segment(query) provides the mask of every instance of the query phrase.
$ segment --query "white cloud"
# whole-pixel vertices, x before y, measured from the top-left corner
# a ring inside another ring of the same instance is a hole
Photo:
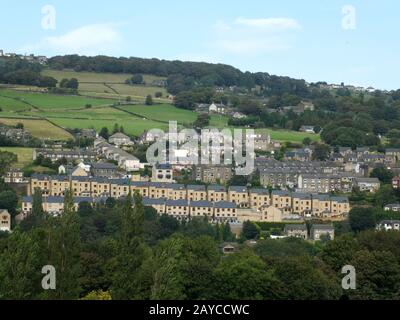
[[[117,28],[117,24],[95,24],[91,25],[88,25],[77,28],[59,36],[45,37],[35,45],[29,45],[21,50],[30,52],[45,51],[49,51],[58,54],[80,54],[91,55],[104,54],[107,52],[113,52],[114,48],[120,44],[122,40],[122,38]]]
[[[285,50],[290,48],[290,45],[278,38],[274,38],[273,37],[260,39],[256,38],[250,39],[246,39],[226,40],[218,42],[218,47],[224,51],[231,53],[238,54],[247,54],[251,55]]]
[[[297,20],[290,18],[275,18],[253,19],[248,19],[239,17],[235,21],[236,24],[241,25],[248,27],[268,29],[270,31],[277,31],[294,30],[301,29],[301,25],[299,24]]]
[[[223,33],[231,31],[231,29],[232,29],[230,25],[221,20],[219,20],[214,26],[215,29],[217,33]]]
[[[212,46],[222,54],[230,54],[252,56],[259,55],[272,52],[289,50],[292,46],[293,34],[302,28],[300,24],[297,20],[290,18],[270,18],[252,19],[239,17],[230,23],[220,20],[213,26],[216,32],[214,41]]]

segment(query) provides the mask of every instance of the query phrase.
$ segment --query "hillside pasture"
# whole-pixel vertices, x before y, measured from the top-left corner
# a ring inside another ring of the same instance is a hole
[[[191,111],[177,108],[175,106],[166,104],[159,104],[150,106],[144,105],[136,105],[122,106],[121,109],[149,119],[166,122],[171,121],[176,121],[182,124],[189,124],[194,122],[197,118],[197,114]]]
[[[1,95],[1,91],[0,94],[0,107],[3,113],[4,112],[17,112],[25,110],[30,110],[31,108],[29,105],[20,100],[16,98],[12,98],[6,97]]]
[[[0,123],[11,126],[16,126],[19,122],[23,124],[25,129],[31,133],[35,137],[41,139],[49,139],[65,141],[73,138],[71,134],[61,128],[60,128],[46,120],[36,119],[31,119],[21,118],[17,119],[13,118],[0,118]]]
[[[312,142],[313,141],[320,141],[320,136],[317,134],[315,134],[300,132],[285,130],[281,130],[261,129],[257,129],[254,131],[261,133],[266,133],[271,135],[271,139],[277,141],[283,142],[287,142],[302,143],[305,138],[310,138]]]
[[[68,95],[57,95],[44,93],[24,92],[19,92],[12,90],[0,90],[0,94],[2,97],[6,97],[10,99],[18,99],[23,102],[27,103],[39,109],[56,109],[54,108],[75,109],[84,108],[86,104],[90,104],[93,106],[104,106],[112,104],[116,101],[108,99],[100,99],[82,96]]]
[[[124,127],[125,133],[136,136],[140,136],[144,131],[152,129],[156,129],[167,130],[169,125],[162,123],[156,122],[139,118],[136,118],[127,116],[123,119],[104,120],[96,119],[98,120],[90,119],[91,120],[85,119],[61,118],[49,118],[49,120],[62,127],[74,129],[75,128],[81,129],[86,128],[92,128],[100,131],[103,127],[107,127],[111,132],[115,124],[117,124]]]
[[[78,79],[79,83],[79,92],[91,95],[94,93],[103,94],[108,94],[117,95],[117,99],[124,99],[128,96],[130,96],[135,100],[139,100],[139,101],[148,95],[152,95],[154,97],[156,92],[162,92],[164,100],[167,96],[167,92],[165,88],[152,85],[153,81],[160,80],[164,80],[167,78],[150,75],[143,75],[146,85],[129,85],[125,84],[126,80],[133,76],[130,74],[117,74],[107,73],[85,72],[76,72],[72,70],[46,70],[41,73],[44,75],[53,77],[59,81],[65,78],[69,79],[74,78]]]
[[[15,168],[21,169],[32,163],[33,159],[33,149],[31,148],[8,147],[0,147],[0,151],[5,152],[9,152],[17,155],[18,159],[17,163],[13,164],[12,167]]]

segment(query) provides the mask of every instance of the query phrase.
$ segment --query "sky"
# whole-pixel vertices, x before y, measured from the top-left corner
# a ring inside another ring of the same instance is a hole
[[[125,56],[230,64],[244,71],[261,72],[304,79],[310,82],[323,81],[330,83],[342,83],[388,90],[400,88],[400,43],[398,36],[400,29],[400,2],[396,0],[306,0],[302,1],[288,0],[249,0],[245,1],[223,0],[203,0],[199,1],[179,0],[160,1],[115,0],[111,1],[71,0],[26,1],[18,0],[10,1],[0,0],[0,50],[22,54],[37,54],[49,56],[69,54]]]

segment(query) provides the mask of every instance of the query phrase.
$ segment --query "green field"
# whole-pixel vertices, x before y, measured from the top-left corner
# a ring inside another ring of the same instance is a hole
[[[19,103],[23,102],[28,103],[41,110],[58,108],[59,109],[78,109],[85,108],[85,104],[90,104],[93,106],[104,106],[109,105],[114,103],[115,101],[107,99],[103,99],[91,98],[82,96],[62,95],[55,95],[43,93],[25,92],[20,92],[12,90],[0,90],[0,96],[11,98],[8,100],[19,99]]]
[[[148,120],[141,119],[127,116],[125,119],[103,120],[86,120],[78,119],[78,120],[71,118],[48,118],[53,122],[58,125],[67,128],[93,128],[99,131],[104,127],[107,127],[111,132],[116,122],[119,126],[123,126],[125,133],[137,136],[141,135],[144,131],[149,130],[155,128],[163,130],[167,130],[168,126],[167,124],[160,123]]]
[[[98,131],[104,127],[111,129],[117,124],[124,127],[126,133],[137,136],[141,135],[144,131],[156,128],[164,130],[168,128],[168,121],[177,121],[180,126],[190,127],[197,117],[197,112],[177,108],[170,104],[156,104],[149,106],[142,104],[123,105],[116,107],[111,107],[117,102],[115,94],[106,94],[114,99],[97,98],[88,96],[56,95],[27,91],[7,89],[0,89],[0,106],[2,110],[0,114],[0,122],[10,125],[15,125],[20,122],[24,124],[26,129],[31,132],[33,136],[43,139],[68,140],[73,137],[63,129],[72,129],[93,128]],[[281,130],[260,129],[255,131],[271,134],[272,139],[278,141],[302,142],[304,138],[308,137],[315,141],[319,140],[319,135]],[[211,115],[210,127],[223,129],[228,127],[228,117],[221,115]],[[119,79],[127,75],[118,75],[104,74],[110,82]],[[93,73],[83,73],[82,78],[93,80]],[[86,108],[87,103],[93,106],[90,108]],[[68,77],[69,73],[61,75]]]
[[[121,109],[128,111],[149,119],[152,119],[166,122],[171,121],[176,121],[183,124],[189,124],[194,122],[197,118],[197,114],[191,111],[177,108],[172,105],[163,104],[161,105],[153,105],[151,106],[141,105],[122,106]]]
[[[320,136],[317,134],[315,134],[300,132],[284,130],[259,129],[258,129],[254,130],[257,132],[270,134],[271,135],[271,139],[274,140],[282,142],[292,142],[299,143],[303,142],[304,139],[308,137],[309,138],[313,141],[320,141]]]
[[[48,69],[43,71],[43,75],[50,76],[60,81],[65,78],[77,78],[79,82],[107,83],[124,83],[126,79],[132,77],[132,74],[122,74],[108,73],[86,72],[78,72],[71,70],[52,70]],[[143,75],[145,83],[151,84],[152,81],[157,80],[163,80],[167,78],[150,75]]]
[[[123,99],[127,96],[131,96],[135,100],[143,100],[148,95],[154,96],[156,92],[162,92],[165,102],[168,95],[166,89],[161,87],[152,86],[152,82],[156,80],[164,80],[166,78],[149,75],[143,75],[146,85],[126,85],[125,81],[133,75],[129,74],[117,74],[107,73],[85,72],[77,72],[70,70],[46,70],[42,72],[43,75],[50,76],[60,81],[65,78],[77,78],[80,84],[79,89],[80,93],[89,95],[98,94],[103,94],[114,95],[114,98]]]
[[[0,151],[13,153],[16,154],[18,158],[18,162],[13,165],[14,169],[15,168],[21,169],[32,163],[33,159],[33,149],[29,148],[8,147],[0,147]]]
[[[16,126],[19,122],[23,124],[25,129],[31,133],[35,137],[41,139],[66,140],[73,138],[71,134],[64,130],[58,127],[46,120],[28,119],[0,118],[0,123],[11,126]]]
[[[17,112],[25,110],[30,110],[31,108],[30,106],[22,101],[16,99],[10,98],[3,96],[0,95],[0,107],[3,113],[4,112]]]

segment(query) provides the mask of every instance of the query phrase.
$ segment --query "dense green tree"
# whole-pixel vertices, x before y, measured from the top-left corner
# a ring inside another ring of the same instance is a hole
[[[100,130],[99,135],[100,136],[104,138],[104,139],[108,140],[109,136],[110,136],[109,133],[108,128],[106,127],[104,127]]]
[[[78,215],[82,218],[90,217],[94,212],[92,205],[88,202],[80,202],[78,206]]]
[[[206,127],[209,126],[211,117],[207,114],[200,114],[197,116],[197,120],[194,122],[193,126],[196,128],[201,128],[201,129]]]
[[[45,214],[43,210],[42,192],[40,188],[35,188],[32,201],[32,210],[30,214],[22,221],[20,225],[23,231],[24,230],[25,231],[33,229],[33,228],[42,227],[45,221]]]
[[[184,290],[186,298],[192,300],[199,300],[208,299],[213,296],[213,286],[214,280],[213,271],[217,266],[220,260],[220,253],[216,243],[210,236],[201,236],[193,239],[187,239],[186,237],[183,247],[183,254],[185,258],[185,264],[183,265],[184,285]]]
[[[375,228],[376,224],[376,221],[373,208],[365,208],[358,207],[351,209],[351,210],[349,214],[349,219],[350,225],[353,231],[357,232],[361,231]]]
[[[181,300],[185,298],[184,291],[184,277],[182,268],[184,263],[183,253],[184,239],[181,237],[172,237],[160,243],[158,247],[155,251],[154,258],[156,266],[156,269],[153,276],[153,284],[151,288],[151,300]]]
[[[6,240],[5,244],[0,251],[0,299],[23,300],[35,299],[41,289],[40,286],[42,277],[41,272],[42,267],[41,262],[41,255],[39,243],[31,233],[23,232],[16,230]]]
[[[321,268],[309,258],[305,257],[299,258],[292,258],[281,259],[279,263],[275,264],[275,275],[283,285],[284,291],[283,295],[284,299],[293,300],[334,300],[339,299],[342,293],[341,290],[340,283],[336,278],[334,273],[324,273]]]
[[[396,203],[398,202],[398,198],[395,191],[394,192],[393,188],[391,184],[389,185],[383,185],[378,191],[377,190],[373,196],[373,202],[376,207],[381,208],[389,204]]]
[[[253,222],[247,221],[243,223],[243,226],[242,235],[245,239],[249,240],[253,240],[258,238],[260,233],[259,229],[257,227]]]
[[[303,145],[308,146],[311,144],[312,140],[308,137],[306,137],[305,139],[304,137],[303,144]]]
[[[79,282],[80,266],[80,252],[81,248],[80,231],[80,224],[78,215],[74,208],[74,202],[71,190],[66,190],[64,200],[64,211],[61,217],[56,217],[48,219],[46,228],[48,264],[54,266],[56,270],[57,288],[53,291],[49,291],[44,294],[47,299],[65,299],[69,300],[78,298],[81,290]]]
[[[136,74],[134,75],[129,79],[127,81],[128,84],[139,85],[144,84],[144,80],[143,75],[139,74]]]
[[[349,264],[352,258],[355,253],[360,247],[356,240],[352,235],[345,235],[327,243],[320,254],[321,259],[334,270],[339,273],[344,266]]]
[[[82,290],[81,295],[85,295],[95,290],[102,290],[103,288],[107,287],[107,283],[105,275],[104,265],[104,261],[101,256],[94,252],[84,252],[86,251],[80,253],[80,263],[81,267],[79,279],[79,283]]]
[[[255,246],[255,251],[260,257],[265,258],[291,257],[314,255],[316,250],[313,245],[301,239],[295,238],[284,238],[286,239],[271,240],[273,239],[262,240],[258,242],[256,248]]]
[[[356,281],[357,288],[348,292],[349,296],[353,299],[372,300],[399,299],[400,295],[400,265],[392,253],[385,251],[375,251],[371,252],[365,250],[356,252],[349,264],[355,267],[357,276]]]
[[[373,178],[377,178],[384,184],[391,184],[392,180],[394,177],[394,173],[390,170],[386,168],[382,167],[381,167],[373,169],[370,175]]]
[[[329,146],[325,144],[317,144],[316,143],[315,148],[313,155],[313,158],[314,160],[325,161],[330,157],[331,150],[330,146]]]
[[[281,285],[274,275],[272,270],[268,270],[265,263],[256,255],[250,251],[241,251],[243,252],[233,254],[223,259],[215,269],[213,273],[215,278],[213,289],[214,289],[214,294],[212,298],[218,299],[235,300],[248,300],[279,299],[282,295],[282,290]]]
[[[0,174],[2,177],[9,168],[10,168],[11,164],[16,163],[18,160],[18,156],[10,152],[0,151]]]
[[[0,192],[0,208],[5,209],[7,209],[13,216],[16,214],[16,210],[18,203],[18,197],[16,193],[12,190],[8,190]]]
[[[138,280],[137,273],[143,263],[146,252],[143,236],[144,214],[145,212],[140,195],[135,193],[133,201],[130,193],[124,201],[121,212],[122,227],[120,237],[118,241],[118,253],[112,288],[112,294],[114,299],[133,299],[141,294],[141,284]],[[131,205],[134,203],[134,207]]]
[[[153,105],[153,99],[151,95],[147,95],[145,102],[146,105],[149,106]]]

